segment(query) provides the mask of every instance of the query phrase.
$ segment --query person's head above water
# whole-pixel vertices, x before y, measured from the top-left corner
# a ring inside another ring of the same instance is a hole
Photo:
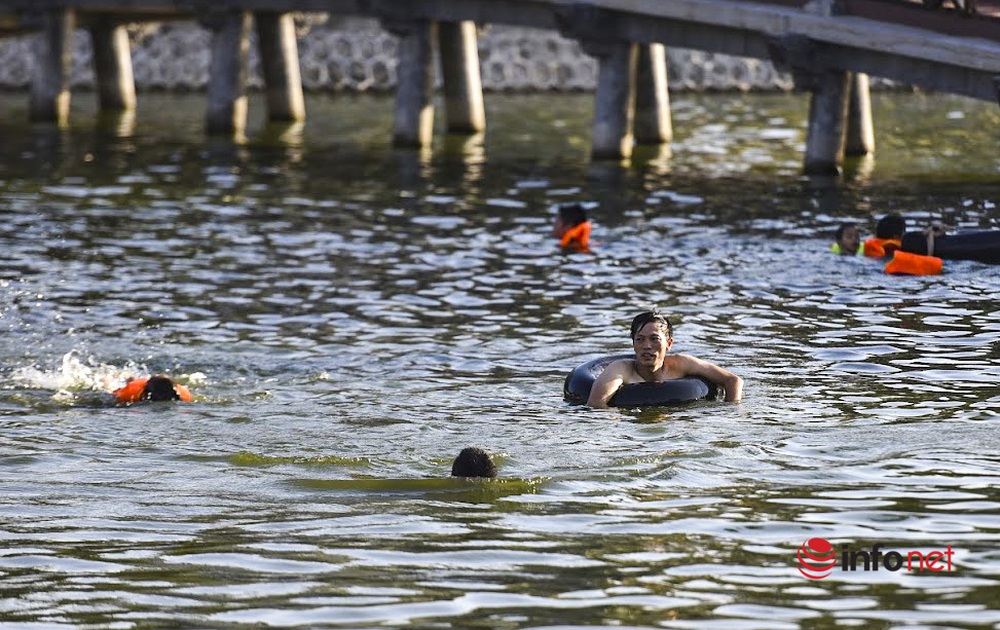
[[[591,228],[591,224],[587,216],[587,212],[582,204],[578,203],[559,205],[553,227],[553,235],[560,240],[560,245],[565,248],[569,248],[581,251],[588,250]]]
[[[852,223],[843,223],[838,228],[835,234],[835,252],[842,255],[853,255],[857,253],[861,244],[860,230],[856,224]]]
[[[556,230],[561,230],[564,232],[570,228],[588,221],[587,212],[581,203],[573,203],[559,206],[556,219]],[[561,234],[556,235],[561,237]]]
[[[668,318],[657,310],[653,309],[639,314],[633,318],[630,331],[637,368],[649,370],[651,374],[663,366],[669,351],[673,344],[673,328]]]
[[[901,239],[906,230],[906,221],[899,213],[891,213],[882,217],[876,224],[875,237],[879,239]]]
[[[637,334],[648,324],[653,323],[658,327],[662,329],[667,339],[672,339],[673,328],[671,323],[668,318],[656,309],[641,313],[633,318],[631,325],[630,335],[634,342]]]
[[[150,377],[146,382],[143,388],[141,398],[142,400],[161,401],[180,400],[181,396],[176,389],[174,381],[165,375],[159,374]]]
[[[453,462],[452,467],[451,475],[458,477],[482,477],[491,478],[497,476],[497,469],[489,454],[480,448],[474,447],[467,447],[460,452]]]

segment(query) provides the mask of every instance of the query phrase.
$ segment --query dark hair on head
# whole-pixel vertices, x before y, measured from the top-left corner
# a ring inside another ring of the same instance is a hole
[[[673,329],[672,325],[666,316],[662,315],[657,309],[641,313],[633,318],[631,326],[630,336],[633,340],[640,329],[650,322],[655,322],[664,325],[667,329],[667,337],[672,339],[673,333]]]
[[[168,377],[161,375],[156,375],[149,378],[142,391],[141,399],[153,401],[162,401],[179,400],[180,396],[174,387],[174,382]]]
[[[475,447],[467,447],[462,450],[453,462],[452,467],[451,475],[458,477],[482,477],[491,478],[497,476],[497,468],[489,455],[483,449]]]
[[[835,240],[840,241],[844,235],[845,232],[849,229],[858,227],[855,223],[851,222],[843,223],[837,228],[835,235]]]
[[[906,221],[899,213],[891,213],[881,218],[876,224],[875,237],[881,239],[886,239],[901,238],[906,229]]]
[[[588,219],[586,211],[582,204],[578,203],[572,203],[559,206],[558,211],[559,218],[565,223],[574,226],[586,222]]]

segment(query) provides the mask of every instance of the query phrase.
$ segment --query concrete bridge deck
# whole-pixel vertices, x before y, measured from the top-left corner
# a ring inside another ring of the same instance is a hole
[[[600,64],[595,106],[594,157],[627,157],[632,142],[667,142],[670,136],[667,88],[658,56],[666,46],[770,60],[793,73],[797,86],[812,93],[805,171],[836,171],[846,151],[872,152],[870,107],[867,103],[867,75],[934,90],[997,102],[1000,77],[1000,11],[995,0],[979,0],[972,16],[947,5],[933,10],[914,0],[669,0],[296,0],[5,0],[0,11],[0,32],[40,31],[31,114],[37,120],[62,120],[68,111],[67,40],[77,26],[92,31],[103,108],[135,106],[126,41],[122,43],[121,23],[195,19],[213,31],[208,130],[227,133],[238,129],[245,114],[245,61],[249,29],[255,16],[269,93],[271,119],[297,120],[304,117],[294,36],[288,15],[299,11],[375,17],[401,38],[395,136],[399,144],[429,144],[433,47],[440,49],[450,131],[477,132],[485,126],[475,44],[474,24],[496,23],[555,30],[578,41]]]

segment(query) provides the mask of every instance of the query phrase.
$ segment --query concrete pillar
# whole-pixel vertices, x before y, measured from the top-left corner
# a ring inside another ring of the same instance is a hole
[[[296,122],[305,120],[305,107],[294,21],[291,13],[259,12],[255,16],[259,42],[260,58],[266,93],[268,117],[270,121]]]
[[[99,106],[102,111],[123,111],[134,110],[136,106],[136,95],[129,39],[125,27],[107,18],[101,18],[90,29],[93,46],[94,62]]]
[[[665,50],[663,44],[647,44],[639,47],[634,128],[635,141],[640,144],[658,144],[669,143],[672,139],[672,126],[669,97]]]
[[[474,134],[485,130],[486,126],[485,113],[478,48],[476,26],[474,22],[466,21],[459,23],[444,22],[439,24],[439,46],[444,93],[447,131],[454,133]]]
[[[431,21],[384,21],[386,29],[400,37],[398,52],[396,100],[393,134],[393,145],[399,147],[430,147],[433,137],[434,107],[434,44],[437,32],[436,24]]]
[[[623,159],[631,156],[634,140],[632,130],[635,107],[635,80],[638,51],[638,44],[626,42],[609,42],[602,45],[600,52],[592,46],[583,45],[589,54],[594,49],[599,59],[599,68],[594,113],[591,154],[593,159]]]
[[[206,121],[206,131],[211,134],[242,136],[246,128],[247,110],[247,63],[249,44],[249,34],[252,18],[251,13],[246,11],[222,12],[202,22],[212,30],[210,74],[208,82],[208,107]]]
[[[850,73],[837,70],[827,70],[816,74],[815,82],[811,97],[804,169],[805,174],[817,175],[826,174],[839,174],[844,155],[845,134],[849,95]]]
[[[76,22],[76,15],[73,9],[56,9],[45,12],[41,17],[41,27],[35,43],[35,68],[30,98],[29,113],[30,121],[53,122],[62,125],[68,122],[71,95],[70,88],[70,77],[72,69],[72,43]]]
[[[873,154],[875,149],[874,131],[870,92],[869,75],[862,73],[855,73],[851,82],[846,143],[845,153],[850,156],[861,156]]]

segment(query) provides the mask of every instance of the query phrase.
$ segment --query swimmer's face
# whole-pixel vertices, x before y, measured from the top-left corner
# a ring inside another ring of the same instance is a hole
[[[841,253],[845,255],[853,255],[858,249],[860,245],[860,230],[856,227],[849,227],[844,229],[843,233],[838,243]]]
[[[672,345],[673,339],[669,337],[667,327],[662,323],[653,321],[646,324],[636,332],[633,343],[637,364],[656,370],[661,366],[669,349]]]

